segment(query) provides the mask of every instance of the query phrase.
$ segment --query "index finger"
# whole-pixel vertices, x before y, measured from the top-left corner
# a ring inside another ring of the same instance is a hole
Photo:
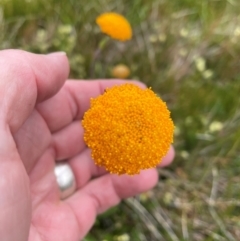
[[[90,106],[90,99],[98,96],[99,95],[103,94],[105,89],[112,86],[117,85],[123,84],[129,82],[133,83],[142,87],[146,86],[144,84],[136,81],[109,80],[80,81],[69,80],[65,84],[61,90],[57,94],[51,98],[39,104],[37,108],[40,113],[45,120],[51,132],[55,132],[61,129],[69,124],[74,120],[82,120],[84,113]]]
[[[0,52],[0,108],[1,121],[3,121],[10,127],[11,132],[15,133],[25,121],[32,111],[36,103],[43,101],[57,93],[62,86],[68,76],[69,70],[69,66],[67,57],[65,53],[57,53],[46,55],[35,54],[20,50],[4,50]]]

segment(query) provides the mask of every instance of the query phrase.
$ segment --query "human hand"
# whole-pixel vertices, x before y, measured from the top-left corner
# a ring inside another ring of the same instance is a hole
[[[80,123],[84,113],[89,107],[89,99],[103,93],[106,87],[122,83],[122,81],[65,81],[69,73],[68,59],[64,53],[45,55],[37,55],[15,50],[0,51],[0,178],[0,236],[3,241],[41,241],[45,240],[52,241],[76,241],[82,239],[87,233],[93,224],[97,215],[116,205],[123,199],[148,190],[156,184],[158,179],[157,171],[153,169],[142,171],[139,175],[131,176],[124,175],[120,176],[108,174],[103,168],[97,167],[91,159],[90,152],[83,140],[83,129]],[[60,200],[60,194],[54,173],[56,161],[65,160],[70,164],[76,179],[77,188],[74,194],[64,200]],[[169,152],[162,162],[161,166],[167,165],[172,161],[174,154],[172,146]]]

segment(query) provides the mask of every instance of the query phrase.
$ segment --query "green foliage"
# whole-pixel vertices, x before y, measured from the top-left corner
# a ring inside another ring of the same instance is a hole
[[[195,1],[191,0],[135,0],[131,1],[123,0],[118,1],[108,0],[71,0],[67,1],[47,0],[0,0],[0,49],[19,48],[38,53],[46,53],[56,51],[66,51],[69,57],[71,68],[71,76],[78,79],[109,78],[112,67],[118,63],[124,63],[130,67],[132,73],[131,78],[140,80],[151,86],[167,103],[171,110],[176,127],[175,136],[176,159],[173,165],[167,169],[160,171],[161,180],[154,190],[141,195],[140,199],[128,200],[107,214],[99,217],[95,225],[85,240],[127,240],[126,233],[130,240],[171,240],[175,241],[186,240],[221,240],[238,240],[240,236],[239,230],[240,222],[239,215],[240,195],[239,178],[240,168],[239,150],[240,134],[239,124],[240,118],[240,103],[239,99],[240,87],[239,61],[240,45],[240,5],[238,1],[210,0]],[[106,11],[114,11],[124,14],[132,24],[134,32],[133,40],[124,43],[111,40],[99,54],[98,47],[103,37],[95,23],[96,15]]]

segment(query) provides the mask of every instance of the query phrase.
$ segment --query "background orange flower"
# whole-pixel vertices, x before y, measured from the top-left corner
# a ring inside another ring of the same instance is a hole
[[[128,40],[132,38],[132,29],[130,24],[127,19],[123,16],[117,13],[112,12],[108,12],[108,13],[101,14],[101,15],[97,17],[96,21],[100,28],[102,32],[108,35],[112,38],[122,41],[124,41]]]

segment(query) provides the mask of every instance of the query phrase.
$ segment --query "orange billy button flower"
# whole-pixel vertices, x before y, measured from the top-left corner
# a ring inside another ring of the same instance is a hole
[[[130,70],[126,65],[122,64],[117,64],[119,65],[114,66],[112,70],[112,73],[111,73],[113,77],[123,79],[127,78],[130,74]]]
[[[96,164],[106,168],[110,173],[121,174],[127,174],[131,175],[138,174],[141,170],[156,167],[167,153],[173,140],[173,135],[174,125],[170,117],[170,113],[165,103],[150,89],[142,89],[135,85],[131,84],[124,84],[119,86],[115,86],[106,90],[104,94],[91,100],[91,108],[86,112],[82,123],[85,130],[84,137],[85,142],[92,150],[92,157]]]
[[[127,19],[123,16],[119,14],[112,12],[106,12],[108,13],[101,14],[101,15],[97,17],[96,21],[100,28],[102,32],[110,36],[111,38],[116,39],[121,41],[125,41],[131,39],[132,37],[132,29],[130,24]]]

